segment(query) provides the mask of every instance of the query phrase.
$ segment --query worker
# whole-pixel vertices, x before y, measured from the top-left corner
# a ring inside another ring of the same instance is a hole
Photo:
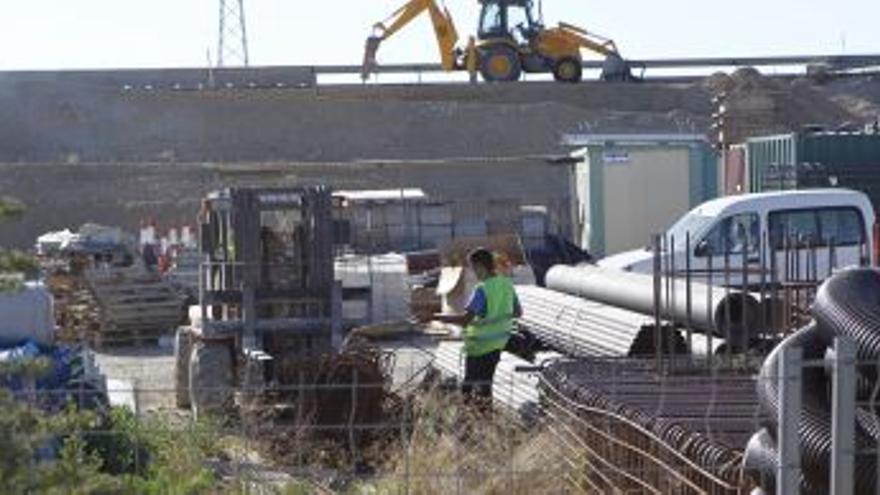
[[[522,311],[511,280],[504,276],[496,273],[494,255],[485,248],[477,248],[468,255],[469,263],[479,282],[473,291],[464,313],[459,315],[436,315],[437,319],[445,323],[456,324],[464,327],[465,373],[462,387],[462,391],[468,401],[475,399],[483,406],[490,404],[492,393],[492,383],[501,352],[507,344],[514,326],[513,319],[521,317]]]

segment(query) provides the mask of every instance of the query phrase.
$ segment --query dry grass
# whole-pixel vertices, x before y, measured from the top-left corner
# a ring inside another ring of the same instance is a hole
[[[551,436],[539,426],[527,429],[500,413],[483,414],[461,403],[458,397],[432,392],[418,399],[413,410],[413,421],[411,435],[389,446],[384,453],[386,460],[375,478],[355,485],[348,492],[359,494],[374,493],[410,493],[446,495],[454,493],[495,494],[559,494],[573,491],[567,483],[562,461]]]

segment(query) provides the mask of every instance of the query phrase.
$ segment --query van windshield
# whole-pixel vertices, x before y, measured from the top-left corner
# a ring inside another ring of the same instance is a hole
[[[668,241],[672,241],[676,251],[685,251],[687,240],[687,234],[690,233],[690,242],[692,247],[702,233],[715,221],[717,217],[704,215],[692,211],[683,216],[667,230],[666,234]]]

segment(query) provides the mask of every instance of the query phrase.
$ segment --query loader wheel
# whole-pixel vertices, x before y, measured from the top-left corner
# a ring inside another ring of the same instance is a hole
[[[489,48],[483,51],[480,60],[480,71],[484,80],[488,82],[506,82],[519,80],[521,75],[522,69],[518,55],[516,51],[506,46],[501,45]]]
[[[556,64],[553,70],[554,79],[559,82],[572,83],[580,82],[582,77],[582,65],[579,59],[571,57],[559,59]]]
[[[192,343],[191,350],[189,377],[190,403],[192,412],[197,419],[204,416],[221,413],[232,404],[234,394],[233,390],[234,382],[233,370],[234,366],[231,345],[224,342],[197,340]]]

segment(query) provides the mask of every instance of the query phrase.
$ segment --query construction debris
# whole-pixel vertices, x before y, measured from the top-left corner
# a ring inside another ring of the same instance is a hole
[[[293,452],[303,452],[305,445],[328,441],[355,458],[372,443],[395,431],[397,425],[388,418],[397,416],[393,411],[400,403],[388,391],[393,367],[393,354],[384,352],[360,339],[355,339],[348,342],[340,353],[320,356],[279,356],[273,366],[277,382],[269,387],[252,402],[243,405],[242,410],[247,420],[253,422],[258,431],[257,436],[266,440],[275,456],[283,458]]]

